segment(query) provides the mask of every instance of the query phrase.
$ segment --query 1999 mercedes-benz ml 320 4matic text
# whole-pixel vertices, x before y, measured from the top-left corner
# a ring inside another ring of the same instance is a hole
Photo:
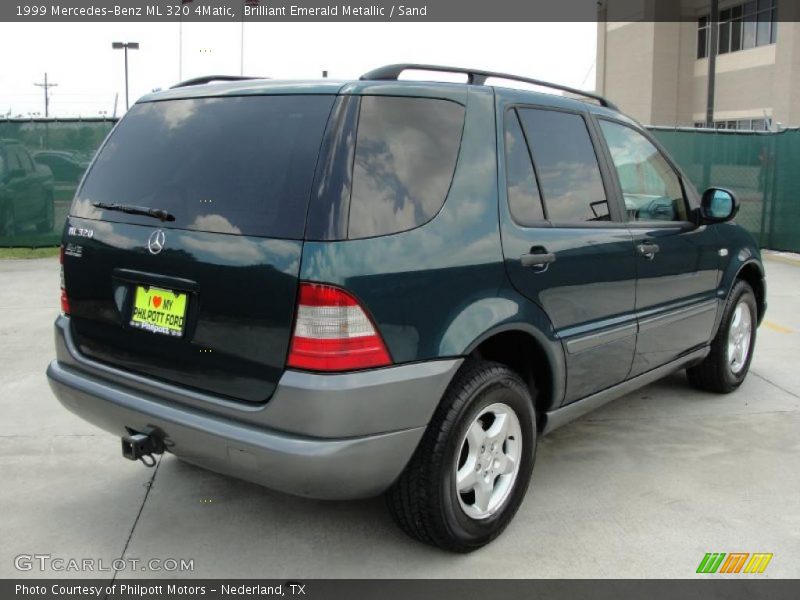
[[[103,144],[76,193],[63,234],[61,312],[55,324],[57,358],[47,368],[50,384],[64,407],[121,438],[124,456],[150,463],[164,450],[200,466],[290,493],[325,500],[385,495],[401,529],[422,541],[461,553],[479,548],[498,536],[515,514],[529,486],[538,436],[612,399],[682,368],[694,386],[720,393],[735,391],[748,373],[758,325],[765,313],[765,280],[758,247],[749,233],[731,222],[739,207],[733,193],[712,187],[701,195],[646,131],[600,96],[511,75],[424,65],[392,65],[347,82],[202,78],[144,97],[128,112]],[[463,73],[466,84],[399,80],[407,69]],[[515,80],[556,89],[559,95],[486,84],[488,80]]]

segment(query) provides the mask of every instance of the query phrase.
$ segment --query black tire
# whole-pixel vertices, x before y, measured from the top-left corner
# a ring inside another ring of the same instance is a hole
[[[54,198],[50,195],[45,201],[43,220],[36,224],[37,233],[48,233],[54,231]]]
[[[722,317],[718,331],[711,345],[710,354],[699,364],[686,370],[690,383],[699,389],[717,393],[729,393],[737,389],[745,379],[751,363],[756,337],[757,311],[757,303],[751,286],[743,280],[737,280],[731,292]],[[728,349],[728,338],[736,309],[741,303],[749,310],[751,330],[746,359],[738,369],[732,367]]]
[[[446,550],[464,553],[478,549],[498,537],[513,518],[527,492],[534,462],[537,437],[534,405],[528,388],[517,374],[502,364],[471,359],[460,370],[445,393],[416,451],[403,473],[386,495],[390,511],[398,525],[412,538]],[[455,471],[463,461],[465,450],[462,446],[468,429],[482,412],[499,404],[511,409],[518,420],[522,440],[518,468],[503,499],[491,515],[477,519],[470,517],[462,507],[456,487]]]

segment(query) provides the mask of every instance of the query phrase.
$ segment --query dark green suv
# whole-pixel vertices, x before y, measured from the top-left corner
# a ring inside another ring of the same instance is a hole
[[[623,394],[682,368],[700,389],[731,393],[748,373],[757,328],[765,312],[765,282],[758,246],[748,232],[729,222],[739,208],[731,192],[715,188],[700,195],[647,132],[601,97],[533,80],[473,70],[397,64],[368,73],[358,81],[197,80],[143,98],[123,118],[96,156],[74,199],[64,234],[62,311],[55,324],[57,357],[47,371],[54,393],[69,410],[121,437],[124,456],[151,464],[164,450],[195,464],[302,496],[336,499],[385,495],[399,526],[419,540],[455,551],[473,551],[496,537],[514,516],[529,486],[538,436]],[[399,80],[401,72],[411,69],[463,73],[466,84]],[[487,85],[495,79],[546,85],[563,95]]]

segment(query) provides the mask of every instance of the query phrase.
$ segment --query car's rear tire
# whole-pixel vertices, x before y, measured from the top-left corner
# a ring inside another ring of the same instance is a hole
[[[472,360],[464,365],[451,383],[433,417],[415,453],[400,478],[387,493],[387,502],[394,519],[407,534],[422,542],[455,552],[470,552],[485,545],[497,537],[513,518],[527,491],[534,462],[537,437],[535,411],[529,390],[517,374],[502,364]]]
[[[749,370],[756,338],[756,329],[758,317],[756,300],[751,285],[740,279],[733,287],[724,311],[717,334],[712,342],[710,352],[703,362],[686,370],[688,379],[696,387],[703,390],[719,393],[729,393],[737,389],[744,380]]]

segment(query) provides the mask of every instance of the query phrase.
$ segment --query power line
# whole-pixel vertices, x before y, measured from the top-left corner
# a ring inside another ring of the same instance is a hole
[[[44,92],[45,112],[45,118],[49,118],[49,88],[58,86],[58,83],[48,83],[47,73],[45,71],[44,76],[44,83],[34,83],[35,86],[42,87]]]

